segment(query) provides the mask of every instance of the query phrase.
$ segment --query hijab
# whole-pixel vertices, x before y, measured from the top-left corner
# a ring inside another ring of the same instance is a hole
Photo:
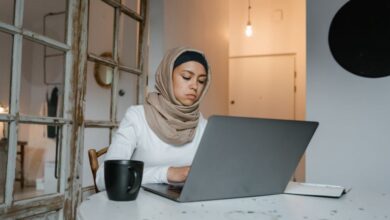
[[[156,73],[156,89],[157,91],[149,93],[146,97],[144,108],[147,122],[149,126],[160,139],[169,144],[179,146],[191,142],[194,138],[200,115],[199,108],[200,103],[204,97],[210,85],[211,73],[203,52],[193,49],[183,47],[179,47],[170,50],[166,53],[159,66]],[[202,93],[196,102],[189,106],[185,106],[178,101],[174,95],[172,77],[174,67],[176,67],[175,62],[182,54],[188,52],[188,51],[195,52],[204,58],[204,63],[197,61],[198,59],[192,59],[185,58],[186,62],[191,61],[195,61],[200,63],[204,66],[207,73],[207,80],[202,92]]]

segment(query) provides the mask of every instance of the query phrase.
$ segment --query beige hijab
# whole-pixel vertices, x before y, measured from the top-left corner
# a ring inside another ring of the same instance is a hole
[[[172,81],[173,65],[178,56],[187,51],[192,51],[200,53],[204,56],[203,52],[188,48],[180,47],[168,51],[161,62],[156,73],[156,86],[157,92],[152,92],[147,95],[144,107],[147,121],[150,127],[160,139],[167,143],[174,145],[182,145],[192,141],[194,137],[196,128],[198,124],[200,114],[199,109],[199,105],[206,93],[209,87],[211,78],[210,69],[208,64],[207,77],[207,82],[201,95],[197,101],[192,106],[184,106],[178,101],[174,95]]]

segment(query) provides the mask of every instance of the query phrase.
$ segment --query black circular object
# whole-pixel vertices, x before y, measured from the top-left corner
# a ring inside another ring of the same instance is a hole
[[[119,93],[119,96],[124,96],[125,95],[125,91],[122,89],[120,89],[118,93]]]
[[[390,0],[350,0],[338,11],[332,21],[329,32],[329,46],[332,54],[338,64],[348,71],[359,76],[373,78],[384,77],[390,75]]]

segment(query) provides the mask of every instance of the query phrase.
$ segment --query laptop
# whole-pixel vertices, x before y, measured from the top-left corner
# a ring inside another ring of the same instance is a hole
[[[318,125],[319,122],[238,117],[228,116],[211,116],[208,120],[205,130],[192,163],[190,171],[184,185],[154,184],[144,184],[143,188],[148,191],[160,195],[178,202],[188,202],[247,197],[277,194],[283,193],[310,141]]]

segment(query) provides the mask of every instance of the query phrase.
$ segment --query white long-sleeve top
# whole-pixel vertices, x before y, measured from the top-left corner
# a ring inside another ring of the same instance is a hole
[[[144,161],[144,168],[142,184],[149,183],[168,183],[167,176],[168,167],[190,166],[192,162],[207,123],[207,121],[201,114],[200,116],[194,139],[189,143],[179,146],[168,144],[161,140],[153,131],[149,126],[146,120],[143,105],[139,105],[137,106],[131,106],[127,111],[122,121],[104,158],[104,160],[121,159],[130,159]],[[99,190],[105,190],[104,177],[104,163],[101,163],[97,172],[96,179],[96,183]]]

